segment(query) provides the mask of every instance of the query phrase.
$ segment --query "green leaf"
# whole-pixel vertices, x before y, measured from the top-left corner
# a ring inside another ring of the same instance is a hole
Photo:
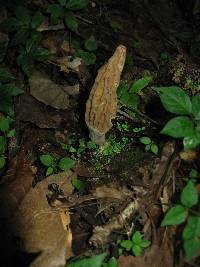
[[[180,116],[173,118],[167,122],[163,129],[162,129],[160,133],[163,134],[165,134],[176,138],[185,137],[191,135],[193,132],[194,131],[193,124],[192,120],[188,117]]]
[[[40,160],[44,166],[51,167],[55,166],[54,165],[54,160],[52,156],[47,154],[42,155],[40,156]]]
[[[115,257],[111,257],[109,261],[108,260],[108,264],[107,267],[117,267],[118,265],[117,259]]]
[[[148,137],[143,137],[139,138],[140,142],[146,145],[150,144],[151,143],[151,139]]]
[[[73,187],[79,191],[79,192],[83,192],[85,189],[85,183],[77,178],[78,177],[73,177],[72,179],[72,183]]]
[[[49,56],[49,52],[48,50],[41,47],[37,47],[33,52],[32,54],[32,58],[37,61],[43,62],[47,60],[48,60]]]
[[[198,203],[198,193],[193,182],[190,179],[187,184],[183,189],[181,193],[181,203],[185,206],[189,208],[190,208]]]
[[[7,145],[7,141],[5,136],[0,136],[0,155],[1,155],[6,151]]]
[[[70,9],[71,10],[79,10],[84,8],[88,5],[89,1],[90,0],[68,0],[66,4],[66,8]]]
[[[188,136],[184,137],[183,141],[184,149],[185,150],[192,149],[196,147],[200,144],[200,132],[199,132],[195,130]]]
[[[132,85],[130,89],[130,93],[137,93],[147,86],[153,79],[153,77],[151,76],[146,76],[138,80]]]
[[[66,171],[70,169],[74,166],[76,162],[73,160],[67,157],[66,157],[64,158],[63,158],[60,160],[58,165],[61,170]]]
[[[150,143],[149,145],[146,145],[145,150],[145,151],[149,151],[151,147]]]
[[[128,251],[130,251],[133,245],[133,242],[130,240],[123,240],[120,242],[120,246],[124,248]]]
[[[33,53],[34,55],[35,51],[36,49],[37,51],[37,46],[38,46],[42,38],[42,36],[40,32],[34,31],[33,31],[30,36],[30,37],[26,42],[26,52],[29,53]]]
[[[29,35],[29,29],[25,28],[20,28],[16,33],[11,40],[11,41],[10,45],[13,46],[15,46],[21,44],[25,44],[26,41]]]
[[[0,88],[0,95],[3,96],[1,95],[12,97],[12,96],[16,96],[24,93],[24,91],[18,87],[12,84],[4,84],[6,85],[2,85]]]
[[[102,264],[104,260],[107,255],[107,253],[101,253],[103,254],[96,255],[89,258],[79,260],[71,263],[66,266],[67,267],[101,267]]]
[[[2,169],[5,165],[6,162],[4,157],[1,156],[0,159],[0,169]]]
[[[33,76],[32,75],[33,70],[34,68],[34,64],[33,59],[28,56],[30,55],[22,55],[22,54],[18,56],[17,61],[18,65],[21,66],[22,69],[25,74],[29,77]]]
[[[200,93],[197,93],[192,99],[192,113],[194,116],[196,120],[200,120]]]
[[[8,96],[2,98],[1,95],[2,95],[0,91],[0,111],[1,111],[9,115],[13,115],[14,113],[13,106],[13,102],[10,96],[9,98]]]
[[[129,90],[129,87],[126,81],[120,81],[119,85],[117,89],[117,93],[118,99],[119,97],[120,99],[123,94],[127,94]]]
[[[200,217],[194,216],[193,216],[189,218],[185,227],[183,231],[183,238],[184,240],[193,239],[198,237],[199,239],[200,235]]]
[[[181,88],[172,86],[173,87],[162,87],[154,88],[160,95],[161,101],[166,110],[172,113],[183,115],[187,115],[191,114],[192,110],[192,105],[189,97]]]
[[[155,144],[151,144],[151,148],[150,148],[152,152],[156,155],[158,154],[158,146]]]
[[[66,1],[68,0],[59,0],[57,1],[61,4],[60,5],[64,7],[66,5]]]
[[[138,231],[137,231],[133,234],[132,239],[132,240],[134,243],[139,245],[140,244],[142,240],[142,236],[140,232]]]
[[[61,6],[57,4],[49,4],[47,10],[47,12],[51,14],[51,21],[53,24],[57,24],[61,21],[60,20],[64,18],[65,9]]]
[[[197,256],[200,249],[200,240],[198,239],[191,239],[189,240],[184,240],[184,244],[183,244],[186,256],[186,258],[189,262],[190,261],[196,256]]]
[[[52,174],[53,174],[54,170],[54,168],[52,167],[48,167],[46,171],[46,176],[48,176]]]
[[[72,12],[68,11],[70,12],[66,12],[64,19],[66,26],[71,30],[76,33],[78,33],[78,21]]]
[[[127,93],[123,93],[121,97],[120,98],[120,102],[121,100],[122,104],[131,109],[137,109],[139,102],[139,96],[135,94],[130,94],[128,91]]]
[[[5,118],[1,118],[0,121],[0,130],[5,133],[6,132],[8,132],[10,127],[10,119],[7,117],[3,117]]]
[[[194,178],[196,178],[198,175],[198,171],[196,169],[192,169],[189,174],[189,177]]]
[[[37,11],[32,18],[31,25],[32,29],[37,29],[42,23],[44,19],[44,18],[41,12],[39,11]]]
[[[96,55],[93,53],[87,52],[80,49],[76,52],[76,56],[81,58],[84,62],[86,65],[91,65],[95,63],[96,59]]]
[[[16,136],[16,131],[17,130],[13,129],[9,131],[7,135],[8,139],[9,138]]]
[[[143,239],[140,244],[141,248],[146,248],[150,246],[151,244],[152,243],[148,240]]]
[[[5,69],[4,68],[0,68],[0,81],[3,82],[9,82],[15,80],[16,78],[10,73]]]
[[[97,48],[97,43],[95,37],[92,35],[86,40],[84,45],[87,50],[91,51],[95,51]]]
[[[132,253],[136,256],[140,256],[142,251],[142,248],[138,245],[133,245],[132,249]]]
[[[188,213],[187,209],[181,205],[176,205],[176,206],[169,209],[165,215],[163,221],[162,220],[161,226],[174,225],[178,225],[182,223],[186,220]]]
[[[9,18],[5,20],[1,23],[0,24],[0,30],[4,32],[12,32],[18,30],[21,26],[21,22],[19,21],[15,18]]]
[[[17,19],[24,25],[28,25],[30,23],[31,19],[29,12],[25,7],[21,6],[17,6],[15,9],[15,14]]]

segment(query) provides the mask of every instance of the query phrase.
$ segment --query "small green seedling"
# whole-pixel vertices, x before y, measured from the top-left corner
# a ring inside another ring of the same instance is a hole
[[[159,94],[162,103],[166,110],[179,116],[177,116],[168,121],[164,127],[161,131],[161,135],[162,134],[168,135],[175,138],[183,138],[183,143],[185,151],[186,150],[192,149],[196,147],[200,144],[200,93],[198,93],[190,99],[188,95],[180,88],[175,86],[171,87],[160,87],[154,88]]]
[[[136,256],[140,256],[142,252],[142,250],[150,246],[151,244],[152,243],[148,240],[142,238],[142,233],[141,235],[140,231],[136,231],[132,236],[131,240],[123,240],[119,242],[119,248],[121,247],[123,249],[127,251],[128,251],[132,252],[130,253]]]
[[[47,167],[46,174],[47,176],[53,174],[53,173],[57,173],[58,169],[62,170],[63,171],[67,171],[71,169],[75,164],[75,161],[67,157],[61,158],[57,163],[55,160],[52,156],[48,154],[45,154],[40,156],[40,160],[43,165]]]
[[[191,208],[195,208],[199,201],[198,197],[198,193],[195,187],[193,180],[189,180],[186,185],[181,192],[180,203],[177,204],[169,209],[165,215],[163,220],[161,226],[178,225],[186,222],[182,233],[183,245],[187,260],[190,261],[197,256],[200,250],[200,214],[194,210],[191,210]]]
[[[152,153],[157,154],[158,152],[158,146],[148,137],[142,137],[138,139],[141,140],[139,141],[145,145],[145,151],[149,151],[149,149]]]
[[[102,266],[103,267],[117,267],[118,265],[117,259],[115,257],[111,257],[108,261],[103,263]]]

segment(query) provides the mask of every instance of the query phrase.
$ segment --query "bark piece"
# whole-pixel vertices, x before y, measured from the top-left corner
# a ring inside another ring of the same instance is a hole
[[[105,143],[105,134],[111,129],[112,125],[111,120],[116,117],[117,107],[117,95],[116,90],[119,84],[120,80],[121,73],[125,62],[126,54],[126,47],[120,44],[116,49],[113,55],[106,64],[102,66],[99,70],[93,86],[88,100],[86,106],[85,120],[90,132],[90,136],[91,140],[97,144],[102,145]]]

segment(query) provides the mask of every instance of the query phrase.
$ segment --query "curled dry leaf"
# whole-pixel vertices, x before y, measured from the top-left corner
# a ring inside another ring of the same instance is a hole
[[[116,49],[113,55],[106,64],[102,66],[99,70],[93,86],[88,100],[86,104],[86,108],[85,119],[87,125],[90,132],[90,136],[91,140],[97,144],[101,145],[105,145],[105,134],[111,129],[112,125],[111,120],[116,117],[117,107],[117,95],[116,91],[120,81],[120,77],[122,72],[125,61],[126,55],[126,47],[120,44]]]

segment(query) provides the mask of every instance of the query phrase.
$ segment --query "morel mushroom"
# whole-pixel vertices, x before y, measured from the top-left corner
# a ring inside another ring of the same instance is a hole
[[[87,125],[90,133],[90,137],[92,141],[99,145],[105,145],[105,134],[111,129],[112,125],[111,120],[116,117],[117,109],[117,93],[116,91],[120,81],[120,77],[123,69],[126,57],[126,47],[120,44],[116,49],[112,57],[108,61],[105,65],[104,65],[98,70],[98,74],[96,78],[93,86],[88,100],[86,104],[86,108],[85,119]]]

